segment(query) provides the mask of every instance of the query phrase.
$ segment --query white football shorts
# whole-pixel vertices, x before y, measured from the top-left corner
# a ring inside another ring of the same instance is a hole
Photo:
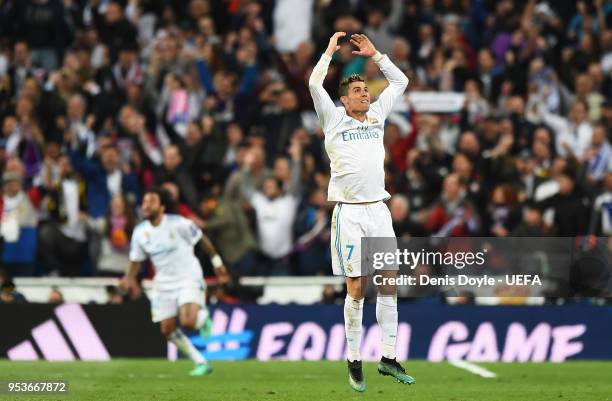
[[[191,303],[198,304],[202,309],[205,305],[205,284],[203,280],[197,280],[187,281],[171,288],[165,288],[154,285],[151,294],[151,313],[153,322],[157,322],[177,316],[179,309],[182,305]]]
[[[384,241],[387,251],[394,252],[397,247],[390,212],[387,206],[383,201],[361,204],[337,203],[333,211],[331,229],[331,249],[333,274],[349,277],[356,277],[373,275],[375,269],[364,262],[362,267],[362,245],[361,241],[362,237],[378,237],[393,238],[392,241]]]

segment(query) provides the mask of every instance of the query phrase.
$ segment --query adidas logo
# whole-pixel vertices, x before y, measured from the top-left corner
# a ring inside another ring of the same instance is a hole
[[[29,340],[25,340],[8,350],[7,355],[10,360],[39,360],[39,353],[36,349],[37,347],[44,359],[51,361],[71,361],[77,359],[88,361],[105,361],[111,359],[107,350],[81,306],[77,304],[67,304],[57,307],[54,311],[60,326],[52,318],[33,328],[31,332],[34,344]]]

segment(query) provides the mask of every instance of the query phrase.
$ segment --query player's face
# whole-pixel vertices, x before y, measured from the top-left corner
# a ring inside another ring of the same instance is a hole
[[[162,206],[161,201],[158,194],[152,193],[146,193],[143,199],[142,208],[144,217],[149,220],[152,221],[158,218],[160,214],[164,212],[164,207]]]
[[[347,104],[348,109],[354,112],[368,112],[370,105],[370,95],[367,87],[364,82],[353,82],[349,84],[348,92],[346,96],[347,100],[346,106]]]

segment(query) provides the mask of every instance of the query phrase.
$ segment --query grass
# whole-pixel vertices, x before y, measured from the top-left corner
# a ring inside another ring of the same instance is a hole
[[[375,363],[363,364],[367,387],[364,394],[355,393],[348,387],[346,365],[341,362],[260,362],[253,360],[237,362],[215,362],[213,375],[196,378],[186,375],[192,366],[190,362],[181,361],[118,359],[111,362],[77,362],[63,363],[41,362],[12,362],[0,359],[0,380],[68,380],[70,389],[66,395],[11,395],[0,393],[0,400],[139,400],[200,400],[231,401],[235,400],[348,401],[352,400],[471,401],[612,401],[612,362],[570,362],[561,364],[543,363],[512,364],[496,363],[478,364],[498,374],[497,378],[485,379],[445,363],[433,363],[422,361],[412,361],[403,364],[418,382],[413,386],[400,385],[391,378],[378,375]]]

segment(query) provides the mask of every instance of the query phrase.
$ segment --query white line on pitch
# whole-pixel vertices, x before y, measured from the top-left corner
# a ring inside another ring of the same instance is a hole
[[[463,360],[455,360],[453,361],[449,361],[449,364],[458,368],[466,370],[476,375],[480,376],[484,378],[494,378],[498,376],[495,373],[485,368]]]

